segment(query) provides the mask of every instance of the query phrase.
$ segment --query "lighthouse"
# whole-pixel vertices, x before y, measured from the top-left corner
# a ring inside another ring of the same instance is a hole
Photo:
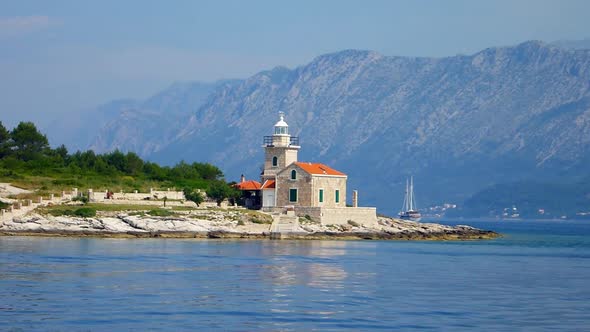
[[[261,199],[261,203],[253,204],[252,208],[259,208],[266,212],[278,214],[289,213],[325,224],[334,224],[349,225],[351,221],[367,226],[376,227],[377,223],[376,209],[372,207],[358,207],[358,192],[354,191],[354,207],[347,207],[347,175],[325,164],[314,162],[302,162],[298,160],[298,153],[300,149],[299,137],[290,136],[289,127],[285,119],[285,114],[280,112],[278,121],[274,126],[272,135],[263,137],[264,165],[261,175],[261,183],[254,181],[242,181],[236,187],[241,190],[246,199],[254,197]],[[279,216],[278,223],[284,226],[283,219]],[[287,223],[298,222],[295,218]]]
[[[264,169],[261,175],[261,181],[263,184],[268,180],[275,180],[276,174],[287,166],[297,161],[298,157],[298,152],[300,148],[299,143],[299,138],[291,136],[289,133],[289,127],[285,120],[285,114],[282,112],[279,113],[279,120],[274,126],[274,132],[272,136],[264,136],[263,145],[265,152],[265,156]]]

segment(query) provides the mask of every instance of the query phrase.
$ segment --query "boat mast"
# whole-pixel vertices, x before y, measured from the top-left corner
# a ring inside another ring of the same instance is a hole
[[[410,182],[410,210],[413,211],[417,211],[417,209],[415,201],[413,186],[413,177],[412,175]]]
[[[402,209],[401,211],[404,212],[408,211],[408,194],[409,186],[407,178],[406,181],[406,186],[404,195],[404,199]]]
[[[410,179],[409,196],[409,211],[413,211],[414,210],[413,201],[413,177],[412,175]]]

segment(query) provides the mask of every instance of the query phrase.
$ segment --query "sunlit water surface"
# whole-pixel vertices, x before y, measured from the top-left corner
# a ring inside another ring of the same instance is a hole
[[[44,331],[111,330],[278,330],[282,331],[327,330],[495,330],[590,330],[590,222],[477,222],[472,225],[505,233],[505,238],[490,241],[468,242],[341,241],[250,241],[155,239],[100,239],[0,237],[0,330]]]

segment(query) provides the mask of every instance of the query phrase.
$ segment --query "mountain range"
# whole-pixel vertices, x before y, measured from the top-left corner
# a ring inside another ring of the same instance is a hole
[[[496,184],[527,180],[560,181],[588,175],[587,166],[590,162],[590,51],[581,47],[567,47],[530,40],[516,46],[488,48],[475,54],[436,58],[387,56],[371,51],[349,50],[319,56],[308,64],[292,69],[278,67],[244,79],[206,83],[179,83],[144,101],[123,100],[103,105],[80,120],[78,131],[61,134],[61,139],[71,148],[91,148],[98,152],[114,150],[134,151],[149,159],[170,164],[180,160],[212,162],[223,169],[228,179],[238,179],[240,173],[257,180],[263,162],[262,137],[271,133],[279,111],[285,112],[292,135],[300,136],[300,160],[326,163],[349,175],[349,189],[359,189],[361,205],[376,205],[382,213],[391,214],[398,211],[401,205],[406,178],[414,175],[417,200],[421,206],[445,202],[461,202],[478,192]]]

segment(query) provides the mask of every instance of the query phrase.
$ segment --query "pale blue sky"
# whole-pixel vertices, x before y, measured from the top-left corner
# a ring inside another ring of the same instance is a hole
[[[388,55],[437,56],[474,53],[487,47],[509,45],[532,39],[551,41],[562,39],[576,40],[590,37],[590,1],[550,1],[546,0],[440,1],[217,1],[58,1],[12,1],[0,0],[0,120],[11,127],[20,120],[33,120],[42,126],[62,114],[89,109],[111,99],[125,97],[143,98],[177,81],[195,80],[208,81],[224,78],[241,78],[278,65],[293,67],[304,64],[319,55],[344,49],[369,49]]]

